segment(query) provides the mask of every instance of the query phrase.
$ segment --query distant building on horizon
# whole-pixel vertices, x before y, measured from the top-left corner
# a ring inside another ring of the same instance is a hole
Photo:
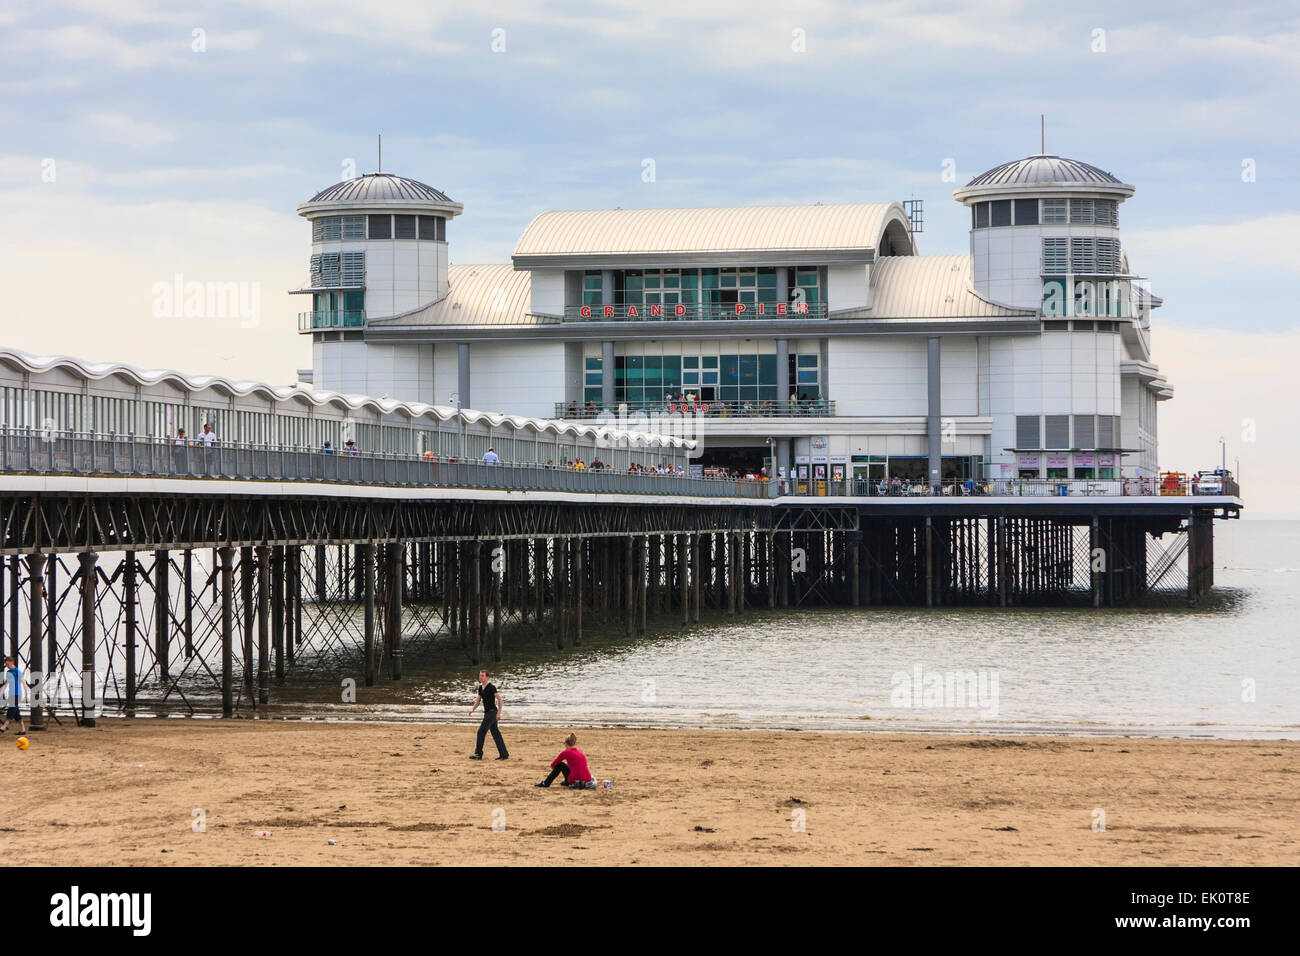
[[[532,219],[507,264],[449,265],[447,223],[464,208],[437,189],[391,173],[368,174],[330,186],[297,208],[313,229],[310,276],[298,329],[313,338],[312,384],[332,390],[547,418],[584,419],[622,408],[634,414],[689,413],[704,426],[699,466],[756,470],[764,464],[824,477],[927,479],[1152,477],[1158,472],[1157,403],[1173,396],[1151,354],[1150,311],[1161,304],[1132,270],[1121,242],[1118,209],[1135,189],[1094,166],[1044,153],[998,166],[953,193],[971,212],[970,255],[922,256],[917,249],[919,226],[903,203],[547,211]]]

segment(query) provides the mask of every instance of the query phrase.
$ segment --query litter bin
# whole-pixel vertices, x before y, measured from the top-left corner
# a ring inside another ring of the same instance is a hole
[[[1056,486],[1057,495],[1063,497],[1068,496],[1069,490],[1069,486],[1065,484],[1061,484]]]

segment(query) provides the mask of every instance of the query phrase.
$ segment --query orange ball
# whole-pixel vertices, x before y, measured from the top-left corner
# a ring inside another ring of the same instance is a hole
[[[21,736],[16,739],[16,745],[19,750],[25,750],[29,748],[30,743],[27,737]]]

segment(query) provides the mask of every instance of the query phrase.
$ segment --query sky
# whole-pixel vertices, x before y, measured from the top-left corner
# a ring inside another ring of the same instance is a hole
[[[1040,114],[1046,114],[1046,150],[1102,167],[1137,188],[1119,215],[1129,260],[1166,302],[1153,316],[1154,357],[1177,391],[1160,409],[1161,466],[1191,471],[1218,464],[1224,438],[1230,467],[1239,460],[1250,516],[1300,516],[1292,485],[1300,471],[1295,409],[1300,408],[1300,133],[1294,95],[1300,84],[1300,8],[1292,3],[859,3],[740,0],[635,2],[501,2],[242,0],[191,4],[148,0],[6,2],[0,6],[0,228],[0,345],[287,384],[311,358],[295,322],[304,300],[286,293],[306,283],[310,233],[294,207],[333,182],[376,169],[376,136],[383,134],[383,167],[440,188],[466,207],[447,229],[452,262],[505,262],[528,221],[544,209],[924,200],[923,254],[966,253],[970,218],[950,193],[983,170],[1040,151]],[[250,307],[223,317],[188,317],[164,297],[177,280],[237,284]]]

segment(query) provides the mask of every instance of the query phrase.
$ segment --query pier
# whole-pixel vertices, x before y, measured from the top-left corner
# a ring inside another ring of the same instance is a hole
[[[63,711],[88,724],[103,715],[247,713],[272,703],[276,688],[295,679],[400,680],[440,642],[454,641],[474,664],[509,659],[512,635],[541,635],[560,649],[580,646],[591,627],[616,628],[633,638],[654,624],[690,626],[703,616],[816,606],[1067,604],[1103,608],[1148,601],[1199,602],[1213,587],[1213,521],[1239,515],[1238,495],[789,495],[774,483],[683,478],[674,473],[691,449],[681,440],[393,403],[366,403],[291,390],[269,395],[233,383],[150,380],[116,367],[81,373],[59,364],[28,368],[5,382],[6,416],[0,436],[0,642],[40,686],[33,690],[32,728]],[[215,419],[222,412],[214,444],[177,443],[174,433]],[[313,445],[246,440],[311,431]],[[149,407],[150,390],[170,389],[172,412]],[[336,453],[357,433],[373,437],[366,452]],[[558,462],[598,458],[612,465],[595,471]],[[93,416],[109,414],[123,431],[101,432]],[[496,461],[481,459],[490,446],[507,451]],[[56,420],[30,410],[61,408]]]

